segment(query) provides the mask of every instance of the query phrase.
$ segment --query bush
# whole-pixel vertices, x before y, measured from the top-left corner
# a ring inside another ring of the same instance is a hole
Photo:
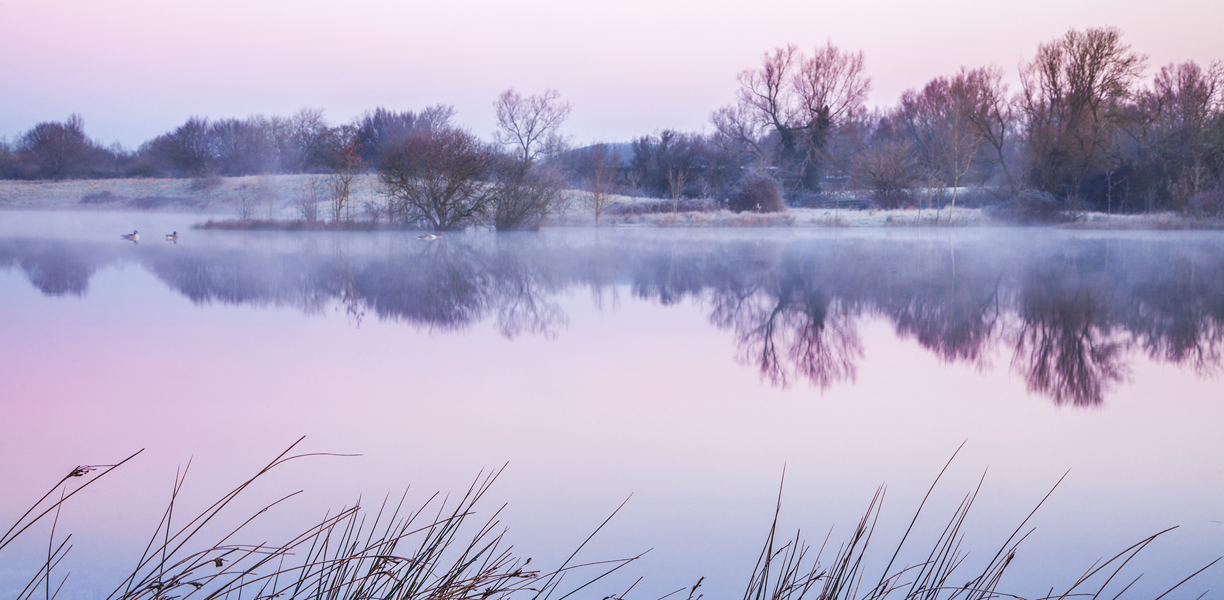
[[[493,224],[498,231],[515,230],[538,230],[544,219],[560,201],[565,179],[554,170],[544,167],[534,167],[529,163],[504,156],[496,169],[497,181],[490,205]]]
[[[873,190],[871,194],[871,200],[876,207],[883,209],[896,209],[915,206],[916,204],[913,194],[907,189],[890,189],[888,190]]]
[[[219,175],[214,173],[199,176],[191,178],[187,186],[190,192],[206,192],[211,191],[219,187],[224,183],[224,179]]]
[[[728,208],[735,212],[784,212],[786,208],[782,199],[781,186],[771,175],[758,171],[752,171],[745,175],[738,184],[728,200]]]
[[[669,199],[651,199],[631,201],[613,201],[605,208],[606,214],[619,215],[632,215],[655,214],[678,212],[683,213],[690,212],[713,212],[722,208],[717,201],[708,198],[692,199],[682,198],[674,202]]]
[[[1060,223],[1070,220],[1064,203],[1048,193],[1034,190],[1021,192],[1010,199],[986,209],[987,214],[997,220],[1008,223],[1024,225]]]
[[[1187,206],[1187,210],[1190,215],[1200,218],[1219,218],[1224,217],[1224,185],[1211,190],[1199,193],[1188,199]]]
[[[112,204],[126,201],[129,199],[122,196],[115,195],[109,190],[92,193],[81,197],[78,203],[85,204]]]

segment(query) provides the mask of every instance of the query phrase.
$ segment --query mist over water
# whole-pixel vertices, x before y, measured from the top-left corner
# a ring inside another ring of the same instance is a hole
[[[457,235],[428,244],[407,234],[307,235],[248,233],[213,238],[203,245],[168,246],[155,237],[141,248],[45,238],[0,241],[0,265],[18,268],[44,296],[87,296],[91,279],[101,270],[135,264],[196,305],[275,306],[319,315],[339,306],[357,328],[368,317],[434,332],[461,332],[488,321],[508,340],[530,334],[552,339],[566,329],[569,321],[559,299],[580,290],[596,299],[623,293],[662,307],[690,300],[704,309],[711,327],[731,332],[737,361],[775,386],[806,385],[822,389],[854,382],[864,351],[860,327],[872,317],[888,321],[899,338],[912,339],[943,362],[992,369],[991,357],[1006,350],[1011,370],[1022,377],[1032,395],[1086,407],[1104,402],[1110,389],[1126,382],[1133,362],[1141,358],[1178,366],[1204,377],[1218,373],[1224,321],[1224,242],[1215,234],[1078,234],[1050,231],[998,230],[880,234],[802,234],[763,232],[734,236],[673,232],[617,231],[515,235]]]
[[[530,556],[564,555],[629,493],[635,496],[594,550],[616,557],[656,549],[633,567],[653,598],[707,576],[710,597],[741,594],[768,523],[785,467],[784,527],[846,533],[881,482],[890,485],[882,530],[899,537],[931,480],[961,441],[969,440],[936,498],[938,523],[989,467],[989,476],[968,534],[975,559],[985,560],[1067,469],[1073,472],[1037,516],[1038,531],[1022,547],[1010,589],[1031,596],[1070,582],[1092,563],[1170,525],[1183,526],[1143,555],[1141,589],[1166,588],[1224,552],[1224,485],[1220,369],[1224,327],[1224,236],[1208,232],[1077,232],[1041,229],[774,231],[563,230],[529,234],[460,233],[427,243],[406,232],[280,233],[193,231],[183,216],[135,215],[147,223],[119,224],[124,215],[62,215],[8,219],[0,228],[0,377],[5,383],[4,479],[13,486],[0,505],[4,521],[73,465],[113,459],[147,446],[149,456],[91,502],[68,506],[81,564],[122,567],[100,541],[130,546],[156,517],[175,467],[195,456],[199,494],[207,499],[303,434],[312,450],[362,453],[362,458],[302,466],[274,483],[311,492],[269,527],[294,529],[294,518],[405,488],[459,492],[480,469],[511,463],[496,491],[517,546]],[[1224,585],[1224,574],[1211,569],[1194,582],[1189,598]],[[135,227],[142,231],[138,245],[117,238]]]

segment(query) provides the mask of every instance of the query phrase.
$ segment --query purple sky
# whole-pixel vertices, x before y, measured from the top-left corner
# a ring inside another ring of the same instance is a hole
[[[863,49],[874,83],[871,104],[892,104],[902,91],[963,66],[1001,65],[1014,81],[1017,63],[1033,55],[1037,45],[1075,27],[1114,25],[1122,28],[1134,48],[1149,55],[1149,70],[1174,61],[1224,59],[1224,2],[1199,0],[1034,0],[1022,3],[878,0],[828,2],[821,0],[695,1],[633,0],[592,4],[551,0],[352,1],[284,0],[0,0],[0,136],[15,137],[38,121],[61,120],[74,111],[83,115],[88,133],[99,141],[133,146],[174,127],[192,115],[219,117],[290,113],[303,106],[323,108],[330,121],[341,123],[374,106],[413,110],[436,102],[456,105],[461,123],[488,137],[493,125],[491,102],[498,92],[512,86],[527,94],[555,87],[575,108],[566,130],[579,142],[623,140],[664,127],[694,130],[707,126],[709,112],[733,99],[736,72],[756,64],[763,51],[792,42],[808,49],[828,39],[845,49]]]

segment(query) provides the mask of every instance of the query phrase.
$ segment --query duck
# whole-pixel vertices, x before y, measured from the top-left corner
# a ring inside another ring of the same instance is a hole
[[[178,237],[177,231],[175,231],[171,234],[167,234],[164,238],[168,241],[177,242]]]
[[[434,233],[431,232],[417,236],[419,240],[428,241],[432,241],[440,238],[441,234]]]
[[[121,235],[121,239],[130,240],[135,242],[139,240],[138,230],[134,230],[131,234],[125,234]]]

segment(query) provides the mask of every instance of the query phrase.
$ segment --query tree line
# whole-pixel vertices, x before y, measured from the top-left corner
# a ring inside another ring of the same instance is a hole
[[[962,68],[904,93],[895,105],[872,109],[865,104],[871,85],[864,55],[828,43],[809,52],[791,44],[765,53],[758,65],[739,73],[734,101],[713,112],[706,132],[662,130],[623,144],[598,144],[573,150],[559,131],[572,109],[554,90],[526,97],[508,89],[493,102],[499,127],[490,144],[454,122],[455,108],[443,104],[416,111],[375,109],[344,125],[329,125],[320,110],[304,109],[288,117],[209,120],[197,117],[133,150],[102,146],[85,135],[81,117],[38,124],[11,143],[0,143],[0,177],[34,179],[143,176],[207,177],[276,173],[328,173],[342,180],[375,171],[386,189],[388,218],[443,229],[461,227],[481,217],[503,228],[536,227],[566,188],[583,190],[597,218],[616,194],[656,197],[678,211],[686,200],[709,199],[709,206],[758,211],[848,203],[880,207],[994,205],[1038,213],[1044,208],[1119,212],[1176,211],[1204,216],[1220,216],[1224,201],[1224,62],[1167,64],[1144,80],[1148,59],[1125,43],[1121,30],[1105,27],[1076,30],[1039,45],[1033,58],[1019,65],[1019,90],[1010,90],[999,67]],[[348,193],[333,184],[332,196]]]

